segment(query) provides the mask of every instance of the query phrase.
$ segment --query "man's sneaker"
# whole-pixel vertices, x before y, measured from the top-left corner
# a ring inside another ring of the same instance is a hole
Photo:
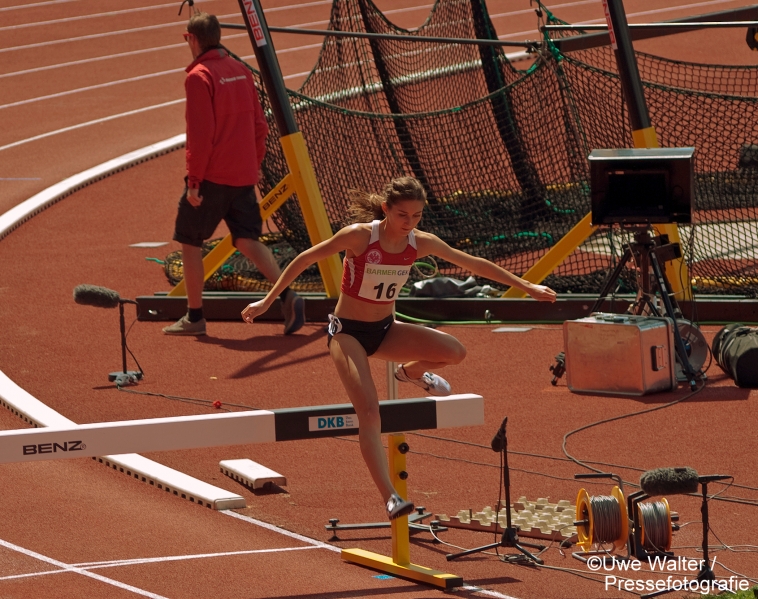
[[[304,300],[295,291],[290,290],[286,297],[283,307],[284,319],[284,334],[287,335],[291,334],[302,328],[305,322]]]
[[[392,520],[410,513],[414,510],[414,503],[404,500],[398,494],[392,494],[386,504],[386,510],[388,518]]]
[[[451,388],[448,382],[440,376],[433,373],[425,372],[421,378],[417,379],[410,378],[406,373],[402,364],[395,369],[395,377],[398,381],[411,383],[416,385],[427,391],[432,395],[437,396],[447,396],[451,394]]]
[[[193,336],[206,335],[206,321],[204,318],[196,322],[190,322],[187,315],[185,315],[175,323],[162,329],[165,334],[170,335]]]

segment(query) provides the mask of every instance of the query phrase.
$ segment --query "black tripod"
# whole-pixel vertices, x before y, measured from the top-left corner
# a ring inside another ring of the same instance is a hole
[[[525,546],[540,550],[546,548],[541,545],[519,542],[516,528],[512,526],[511,515],[510,487],[509,472],[507,457],[506,416],[492,442],[492,450],[501,452],[502,460],[502,480],[505,492],[506,526],[503,531],[500,541],[495,543],[453,554],[445,555],[448,561],[464,556],[498,547],[518,549],[523,555],[515,554],[505,556],[504,561],[513,561],[529,560],[540,565],[544,563],[542,559],[526,550]]]
[[[673,321],[673,332],[675,351],[683,371],[691,387],[695,388],[697,374],[690,363],[686,348],[677,324],[677,318],[682,318],[682,313],[674,296],[670,290],[670,285],[661,264],[681,257],[681,249],[679,244],[669,243],[668,235],[652,236],[648,227],[634,229],[634,241],[624,246],[624,252],[619,262],[604,283],[598,298],[592,308],[591,313],[599,312],[602,305],[615,285],[628,262],[633,259],[640,272],[639,290],[632,314],[641,315],[647,310],[653,316],[667,316]],[[663,304],[663,314],[653,301],[657,292]]]

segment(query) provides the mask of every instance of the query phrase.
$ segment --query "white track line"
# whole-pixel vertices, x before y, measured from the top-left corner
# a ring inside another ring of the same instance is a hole
[[[29,104],[109,87],[117,85],[142,81],[147,79],[175,74],[185,70],[185,67],[171,69],[70,90],[0,105],[0,110]],[[718,4],[732,3],[737,0],[709,0],[704,2],[631,13],[626,16],[631,17],[647,15]],[[523,31],[499,35],[498,39],[521,37],[538,33],[536,30]],[[411,11],[427,8],[432,5],[422,5],[387,11],[383,14],[391,14]],[[175,48],[183,44],[175,44],[168,46],[147,50],[142,50],[114,55],[112,57],[118,57],[162,49]],[[319,43],[306,46],[300,46],[278,51],[278,54],[317,48],[321,45]],[[328,20],[292,25],[296,28],[309,28],[320,25],[328,25]],[[581,4],[593,3],[597,0],[582,0],[582,1],[555,5],[554,8],[575,6]],[[492,16],[503,17],[530,12],[530,10],[519,10]],[[306,76],[310,72],[287,75],[284,80]],[[0,76],[0,78],[27,72],[32,71],[21,71]],[[34,70],[44,70],[58,67],[54,65]],[[590,23],[602,21],[604,19],[594,19],[585,22]],[[224,38],[229,39],[246,35],[240,34]],[[255,56],[245,56],[243,60],[252,60]],[[81,64],[88,61],[77,61],[69,64]],[[110,57],[100,57],[92,60],[103,60]]]
[[[162,71],[108,82],[84,87],[19,101],[6,104],[0,106],[0,110],[34,103],[58,98],[80,93],[101,89],[123,84],[131,83],[178,73],[185,71],[185,67],[181,67]]]
[[[135,587],[65,563],[0,539],[0,546],[27,556],[58,567],[67,572],[79,574],[118,588],[129,591],[136,594],[153,599],[169,599],[163,596]]]
[[[87,64],[107,60],[121,58],[149,53],[153,53],[164,50],[169,50],[188,47],[185,41],[180,43],[114,54],[55,64],[0,74],[0,79],[5,78],[68,67]],[[248,34],[241,34],[237,35],[224,37],[227,39],[234,37],[240,37]]]
[[[460,587],[460,590],[465,590],[471,592],[484,594],[484,595],[501,599],[517,599],[515,597],[493,591],[482,589],[478,587],[474,586],[467,585],[467,586]]]
[[[12,148],[45,138],[101,123],[145,112],[185,102],[184,98],[166,102],[109,116],[48,132],[39,135],[0,146],[0,151],[6,150]]]
[[[40,26],[52,25],[97,18],[104,18],[113,16],[145,11],[165,8],[169,7],[176,8],[176,2],[171,3],[133,8],[123,10],[74,16],[58,19],[46,21],[38,21],[8,26],[0,27],[0,31],[5,31]]]
[[[265,522],[231,511],[224,511],[218,513],[248,522],[260,527],[273,531],[291,538],[296,539],[314,546],[336,552],[341,552],[341,548],[295,533],[286,530]]]
[[[232,556],[271,553],[316,549],[319,548],[311,545],[303,547],[294,547],[253,550],[247,550],[213,553],[170,556],[150,558],[139,558],[71,564],[72,567],[88,570],[126,566],[157,563]],[[30,578],[44,575],[65,573],[66,570],[57,570],[2,576],[0,576],[0,581],[24,578]]]
[[[99,568],[127,566],[139,564],[146,564],[209,558],[282,552],[317,549],[321,548],[313,545],[308,546],[277,548],[269,549],[247,550],[199,554],[182,555],[148,558],[138,558],[106,561],[102,562],[92,562],[77,564],[73,564],[73,566],[89,570]]]
[[[10,11],[14,10],[32,8],[57,4],[69,3],[72,2],[80,0],[48,0],[48,1],[5,7],[0,8],[0,12]]]
[[[92,34],[70,38],[66,38],[35,43],[24,45],[0,48],[0,53],[10,52],[54,45],[65,43],[102,38],[133,33],[141,33],[147,31],[172,27],[178,27],[185,28],[187,24],[183,21],[152,25],[135,28],[102,33]],[[241,17],[240,13],[234,13],[227,15],[217,15],[219,19]]]

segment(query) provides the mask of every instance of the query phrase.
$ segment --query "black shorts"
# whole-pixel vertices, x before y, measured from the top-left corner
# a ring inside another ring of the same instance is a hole
[[[383,340],[394,322],[394,316],[391,315],[379,321],[368,322],[364,321],[345,319],[340,319],[332,314],[329,315],[330,322],[327,330],[328,338],[327,347],[330,344],[332,337],[338,333],[346,334],[351,336],[356,339],[365,350],[367,355],[370,356],[378,350]]]
[[[178,242],[202,248],[203,242],[211,237],[222,219],[226,222],[234,242],[239,238],[247,238],[256,240],[261,236],[262,222],[255,192],[255,186],[236,187],[218,184],[208,181],[203,181],[200,186],[199,193],[203,200],[199,207],[192,206],[187,199],[187,190],[185,177],[185,189],[179,203],[173,239]]]

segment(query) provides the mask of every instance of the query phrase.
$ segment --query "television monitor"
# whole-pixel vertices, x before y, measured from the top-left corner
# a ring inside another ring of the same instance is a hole
[[[589,156],[591,182],[591,208],[593,225],[610,224],[636,224],[691,223],[694,188],[694,156],[695,148],[691,147],[671,148],[598,149],[592,151]]]

